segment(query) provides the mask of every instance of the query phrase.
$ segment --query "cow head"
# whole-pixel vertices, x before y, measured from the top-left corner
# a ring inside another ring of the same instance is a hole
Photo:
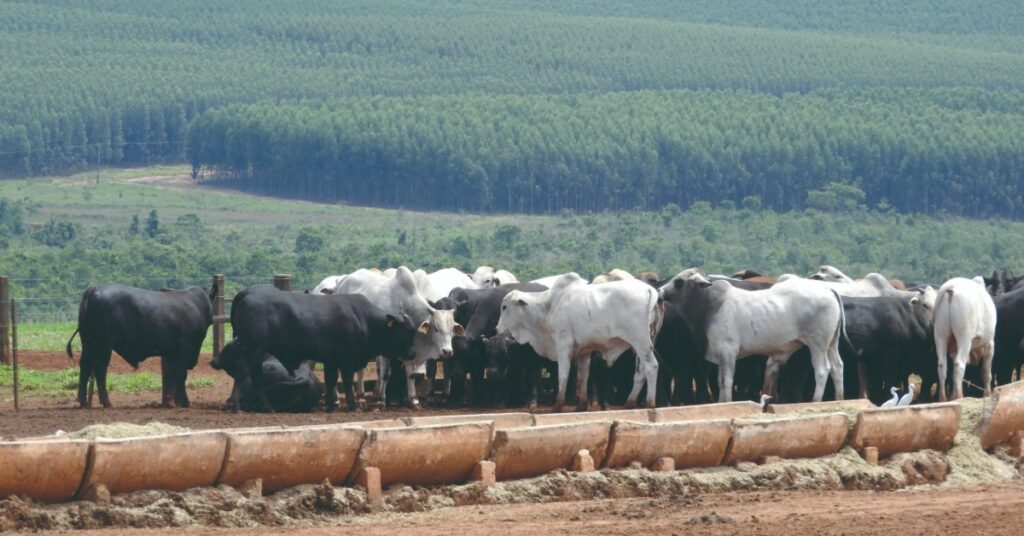
[[[698,268],[689,268],[681,272],[671,279],[659,289],[659,298],[665,301],[671,302],[675,302],[679,301],[683,292],[687,287],[694,288],[706,288],[711,286],[713,283],[700,274]]]
[[[937,296],[937,292],[935,288],[927,285],[926,287],[916,290],[917,294],[909,300],[909,305],[913,308],[922,308],[928,315],[930,317],[934,307]]]
[[[418,325],[404,312],[396,316],[392,315],[386,315],[386,331],[383,340],[386,341],[386,347],[383,353],[386,357],[395,357],[401,359],[409,359],[417,332]]]
[[[854,281],[841,271],[835,267],[830,265],[824,265],[820,267],[819,271],[808,278],[822,281],[842,283],[851,283]]]
[[[479,266],[471,277],[471,280],[481,288],[493,288],[499,285],[496,281],[494,268],[490,266]]]
[[[510,339],[501,335],[488,338],[484,336],[481,340],[483,344],[487,365],[485,371],[485,376],[488,381],[501,382],[505,377],[508,371],[510,364],[509,346],[515,343]]]
[[[418,325],[413,345],[413,358],[420,362],[433,359],[447,359],[453,356],[452,336],[464,336],[464,330],[462,326],[454,321],[454,310],[438,310],[431,307],[427,318]]]
[[[500,316],[496,328],[496,334],[512,338],[516,342],[529,343],[533,327],[537,325],[544,313],[544,304],[538,301],[537,295],[546,293],[529,293],[513,290],[502,299]]]

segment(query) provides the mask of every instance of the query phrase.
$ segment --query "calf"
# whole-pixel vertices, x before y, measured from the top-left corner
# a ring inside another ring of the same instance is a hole
[[[996,309],[992,298],[985,289],[985,283],[982,277],[977,277],[972,280],[964,278],[953,278],[940,287],[934,310],[934,335],[938,365],[939,401],[946,401],[947,395],[945,386],[947,367],[946,359],[950,354],[954,354],[951,399],[962,398],[965,368],[968,363],[981,365],[984,396],[991,395],[991,377],[996,325]]]
[[[705,310],[709,315],[705,333],[707,344],[706,359],[719,365],[719,402],[731,402],[736,359],[757,354],[769,355],[765,376],[764,391],[772,391],[780,368],[794,351],[805,345],[810,349],[815,375],[814,401],[821,401],[824,392],[826,376],[831,372],[837,399],[843,399],[843,363],[839,356],[838,345],[843,328],[842,300],[835,292],[815,283],[809,283],[799,279],[783,282],[761,291],[746,291],[735,287],[726,281],[707,281],[694,267],[678,274],[660,289],[661,298],[674,303],[682,303]]]
[[[185,387],[188,371],[196,365],[201,347],[213,319],[212,299],[216,294],[216,288],[208,290],[196,286],[180,291],[163,292],[153,291],[116,284],[106,284],[88,288],[84,293],[80,304],[78,326],[67,343],[67,354],[72,356],[71,344],[76,334],[80,335],[82,347],[78,393],[79,405],[84,408],[91,405],[86,396],[86,388],[90,377],[95,377],[100,401],[105,408],[111,407],[106,384],[106,375],[113,350],[134,367],[150,356],[160,356],[162,372],[162,405],[171,408],[172,402],[181,407],[190,406]]]
[[[288,370],[296,370],[304,359],[323,362],[326,388],[326,409],[333,412],[337,404],[337,378],[340,370],[349,410],[357,408],[352,379],[355,372],[363,369],[371,358],[378,355],[408,360],[418,326],[405,314],[389,315],[361,295],[327,295],[297,294],[281,291],[270,285],[256,285],[239,292],[232,301],[231,320],[237,351],[219,355],[212,363],[214,368],[225,370],[237,380],[228,404],[230,409],[237,409],[242,385],[260,377],[267,353],[277,357]],[[268,408],[274,406],[265,398],[261,402]]]
[[[296,370],[290,371],[274,356],[267,354],[264,358],[261,371],[257,379],[253,381],[238,367],[231,367],[227,372],[238,382],[239,400],[239,408],[243,411],[261,411],[302,413],[312,411],[319,403],[324,391],[323,385],[307,362],[303,362]],[[219,361],[224,362],[241,360],[241,355],[232,355],[244,351],[235,338],[222,348],[221,355],[228,354]],[[269,401],[270,407],[265,406],[263,400]]]

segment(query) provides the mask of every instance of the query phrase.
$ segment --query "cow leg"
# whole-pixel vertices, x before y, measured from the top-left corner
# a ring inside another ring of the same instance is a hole
[[[937,389],[940,403],[947,401],[946,383],[947,369],[947,360],[948,350],[947,341],[936,337],[935,341],[937,358]]]
[[[869,381],[865,363],[862,360],[857,363],[857,372],[859,384],[859,397],[865,399],[869,399]]]
[[[643,373],[645,377],[647,387],[646,406],[652,409],[656,407],[657,391],[657,380],[659,368],[659,364],[653,349],[651,348],[643,354],[637,352],[638,367],[637,374]],[[634,388],[636,384],[636,379],[634,379]]]
[[[994,351],[994,342],[989,342],[981,349],[981,356],[983,397],[987,397],[991,396],[992,378],[992,366]]]
[[[113,408],[107,391],[106,378],[111,356],[111,349],[105,349],[99,354],[100,358],[94,363],[94,374],[97,386],[96,388],[100,401],[104,408]]]
[[[92,400],[88,395],[87,390],[89,382],[93,375],[93,371],[91,361],[91,357],[84,349],[80,358],[79,366],[80,368],[78,391],[78,401],[81,409],[90,408]]]
[[[325,408],[327,412],[334,412],[338,404],[337,382],[339,373],[339,367],[335,364],[324,363],[325,399]],[[349,390],[351,390],[351,379],[346,387],[346,400],[351,410],[354,403],[349,397]]]
[[[822,401],[824,395],[826,384],[830,371],[830,366],[828,361],[827,352],[820,349],[813,349],[811,352],[811,361],[814,378],[814,388],[812,401],[817,402]],[[835,386],[838,400],[841,400],[840,395],[842,392],[842,376],[840,375],[837,383],[833,374],[833,382],[839,384]]]
[[[364,373],[364,370],[360,370],[355,373],[355,377],[356,381],[355,386],[355,393],[358,398],[365,401]]]
[[[383,409],[387,408],[386,395],[386,389],[391,375],[389,358],[381,356],[376,357],[377,375],[378,377],[376,387],[377,404]]]
[[[555,404],[553,410],[555,412],[561,412],[565,401],[567,387],[571,366],[571,351],[568,347],[557,352],[558,380],[558,387]]]
[[[175,390],[175,402],[179,408],[186,408],[190,407],[190,402],[187,395],[186,387],[188,371],[180,367],[174,367],[179,368],[174,386]]]
[[[412,362],[405,362],[403,367],[405,370],[407,389],[407,405],[412,409],[418,410],[421,409],[421,405],[418,399],[418,394],[414,369],[416,367],[411,367]]]
[[[735,371],[735,357],[731,359],[720,359],[718,364],[719,372],[719,376],[718,380],[719,386],[719,402],[732,402],[733,394],[733,387]]]
[[[576,358],[577,367],[576,390],[577,402],[576,411],[587,411],[589,403],[588,398],[588,388],[591,357],[591,352],[586,352]]]
[[[170,357],[161,356],[161,372],[162,394],[162,405],[165,409],[174,407],[174,394],[176,386],[176,377],[174,363]]]
[[[780,400],[778,385],[779,378],[782,368],[789,356],[789,354],[770,355],[766,361],[765,374],[762,389],[762,393],[771,396],[777,400]]]
[[[837,347],[829,347],[826,354],[828,368],[832,381],[835,394],[835,400],[840,401],[844,400],[845,396],[845,387],[844,364],[841,358]]]

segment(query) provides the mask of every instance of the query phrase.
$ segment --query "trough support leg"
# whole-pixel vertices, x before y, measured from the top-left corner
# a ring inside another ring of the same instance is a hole
[[[1024,453],[1024,431],[1018,431],[1011,436],[1010,443],[1010,455],[1014,457],[1021,457]]]
[[[111,497],[109,490],[103,483],[98,483],[89,486],[82,494],[81,499],[98,503],[110,503]]]
[[[657,460],[652,467],[652,471],[657,472],[675,472],[675,462],[673,458],[669,457],[662,457]]]
[[[587,449],[581,449],[574,457],[572,466],[572,470],[576,472],[591,472],[595,471],[595,465],[592,457]]]
[[[367,503],[373,511],[379,511],[383,506],[383,498],[381,484],[381,474],[379,468],[373,467],[367,467],[361,470],[357,478],[356,483],[366,489],[367,497]]]
[[[496,466],[494,462],[490,461],[479,461],[474,467],[471,473],[470,478],[471,481],[480,482],[486,487],[491,487],[495,485],[496,479]]]
[[[865,448],[863,452],[863,456],[868,465],[877,466],[879,461],[879,455],[877,447],[872,447],[870,446]]]

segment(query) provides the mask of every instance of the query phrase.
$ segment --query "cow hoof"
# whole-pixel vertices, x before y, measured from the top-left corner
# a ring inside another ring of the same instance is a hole
[[[410,402],[408,406],[410,409],[414,410],[419,411],[423,409],[419,401],[415,400],[411,402]]]
[[[352,410],[365,411],[368,409],[368,405],[366,400],[364,399],[360,399],[355,406],[351,408]]]
[[[539,408],[537,402],[534,401],[529,403],[527,407],[529,411],[535,411]]]
[[[336,410],[336,406],[332,405],[330,405],[326,407],[325,410],[327,413],[334,413]]]
[[[626,409],[635,409],[637,406],[637,402],[635,401],[627,401],[624,407]]]
[[[589,405],[587,404],[580,404],[576,406],[576,412],[585,412],[589,411]]]
[[[562,406],[557,404],[553,406],[552,411],[554,413],[558,413],[562,412]]]

